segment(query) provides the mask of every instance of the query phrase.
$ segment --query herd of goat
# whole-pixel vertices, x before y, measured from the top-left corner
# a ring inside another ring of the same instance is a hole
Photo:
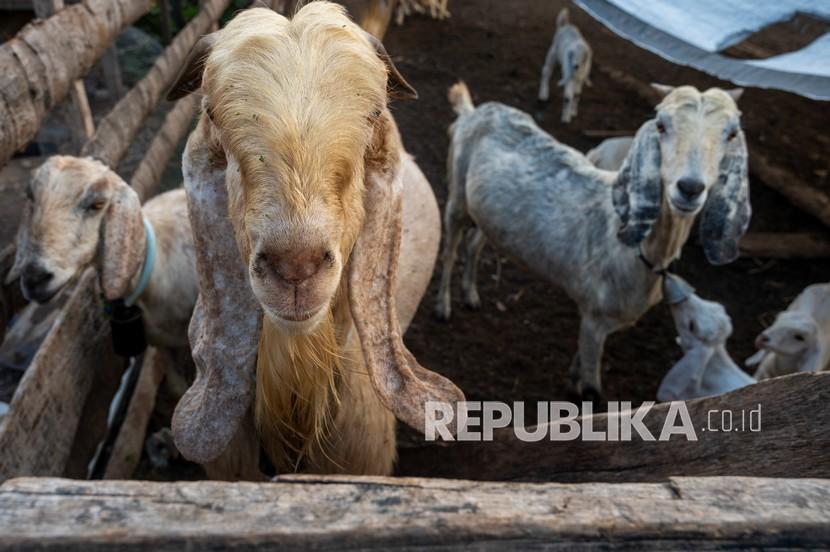
[[[55,155],[35,172],[27,190],[28,199],[10,280],[19,277],[25,298],[46,303],[91,264],[96,266],[104,299],[140,306],[148,342],[157,347],[191,347],[197,376],[176,407],[171,426],[177,449],[187,458],[204,465],[209,476],[224,479],[261,479],[260,446],[276,471],[389,474],[395,459],[395,418],[423,431],[426,401],[461,401],[464,395],[450,380],[420,365],[401,340],[430,281],[441,238],[440,213],[429,183],[404,149],[387,101],[417,97],[380,43],[353,23],[339,6],[322,1],[308,3],[290,19],[260,7],[241,12],[226,27],[199,40],[169,97],[176,99],[202,89],[203,111],[181,161],[185,187],[162,194],[142,205],[134,191],[114,172],[96,160]],[[655,85],[664,98],[634,137],[608,140],[586,155],[557,141],[520,110],[495,102],[474,106],[467,86],[458,82],[448,93],[457,118],[450,128],[442,271],[435,313],[444,320],[451,316],[451,276],[460,244],[466,249],[462,283],[466,305],[478,307],[476,268],[485,243],[563,290],[579,305],[579,349],[571,367],[571,389],[584,399],[601,399],[602,352],[607,335],[632,325],[662,299],[670,305],[684,357],[665,375],[657,399],[681,400],[722,393],[771,377],[826,368],[830,359],[830,284],[809,286],[758,338],[755,379],[735,364],[724,347],[733,327],[723,305],[697,297],[690,285],[670,271],[697,220],[706,257],[714,265],[733,262],[750,219],[747,152],[737,103],[742,91]],[[562,121],[574,119],[583,85],[590,84],[591,49],[563,9],[541,75],[540,109],[544,109],[554,65],[559,65],[564,99]]]

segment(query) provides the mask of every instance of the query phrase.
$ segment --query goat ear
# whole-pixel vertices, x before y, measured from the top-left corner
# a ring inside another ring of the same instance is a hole
[[[406,80],[397,69],[381,41],[376,37],[369,33],[365,33],[368,40],[375,50],[378,56],[384,63],[387,69],[388,77],[388,92],[389,96],[396,99],[409,100],[413,100],[418,99],[418,93]]]
[[[734,88],[736,89],[725,90],[726,93],[737,103],[740,99],[744,93],[744,89],[742,88]]]
[[[177,449],[189,460],[204,464],[217,458],[228,447],[248,413],[255,393],[255,366],[263,314],[250,286],[247,267],[241,257],[228,213],[228,195],[225,178],[233,172],[227,170],[226,158],[220,145],[213,139],[209,120],[204,115],[188,140],[182,163],[190,223],[193,233],[197,273],[200,293],[191,319],[188,332],[196,373],[195,380],[176,406],[171,425]]]
[[[613,186],[613,204],[622,221],[622,225],[617,236],[626,246],[638,246],[650,232],[660,213],[663,191],[660,170],[661,158],[659,138],[654,119],[644,124],[637,133]]]
[[[700,234],[706,256],[711,264],[720,265],[734,261],[739,256],[739,241],[748,228],[751,217],[751,207],[749,193],[747,150],[744,133],[741,131],[732,141],[726,154],[722,160],[718,179],[711,191],[702,215],[700,226]]]
[[[569,12],[568,8],[562,8],[557,17],[556,24],[558,28],[563,26],[569,23]]]
[[[668,96],[671,92],[675,90],[675,87],[658,83],[651,83],[650,86],[654,90],[659,94],[661,98]]]
[[[109,181],[105,183],[97,183],[93,186],[110,185],[114,190],[102,224],[102,258],[101,279],[104,295],[107,300],[113,300],[125,297],[129,293],[132,278],[139,270],[144,260],[145,234],[140,201],[136,192],[111,171],[101,178]]]
[[[194,46],[188,56],[179,75],[170,89],[167,95],[167,101],[174,101],[186,96],[197,90],[201,87],[203,73],[206,60],[209,54],[218,37],[218,31],[201,37]]]
[[[364,196],[365,221],[349,260],[348,288],[351,311],[373,387],[382,402],[396,417],[419,431],[425,431],[427,420],[425,408],[427,402],[437,402],[453,406],[464,401],[464,395],[450,380],[421,366],[404,345],[396,307],[395,294],[402,228],[402,182],[399,155],[390,155],[387,166],[367,168]]]

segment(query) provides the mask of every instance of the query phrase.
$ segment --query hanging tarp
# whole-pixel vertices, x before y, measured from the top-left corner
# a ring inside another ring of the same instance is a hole
[[[576,0],[577,4],[616,33],[638,45],[676,63],[688,65],[739,85],[786,90],[815,99],[830,100],[830,32],[800,50],[762,60],[742,60],[723,56],[719,52],[745,39],[753,33],[773,24],[790,18],[799,12],[830,20],[830,0],[784,0],[778,1],[738,0]]]

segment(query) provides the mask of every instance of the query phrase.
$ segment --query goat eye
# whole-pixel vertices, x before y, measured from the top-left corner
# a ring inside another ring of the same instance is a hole
[[[666,132],[666,127],[664,123],[660,121],[657,121],[656,126],[658,133],[663,134]]]
[[[87,210],[92,211],[98,211],[102,210],[105,206],[106,205],[106,201],[102,199],[99,199],[94,201],[87,206]]]
[[[691,320],[689,324],[689,328],[690,332],[694,333],[696,330],[696,326],[694,320]]]
[[[737,136],[737,130],[731,130],[727,137],[728,142],[734,140]]]
[[[801,342],[805,341],[805,337],[801,334],[795,334],[794,337],[795,340]]]

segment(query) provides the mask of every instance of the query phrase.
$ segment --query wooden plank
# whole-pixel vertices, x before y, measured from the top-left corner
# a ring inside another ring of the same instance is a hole
[[[826,225],[830,226],[830,197],[820,189],[805,182],[792,172],[773,164],[766,157],[750,149],[750,172],[756,176],[767,186],[777,191],[790,201],[793,205],[816,218]]]
[[[830,257],[830,241],[825,236],[807,233],[768,233],[754,232],[745,235],[740,242],[741,255],[745,257],[776,258],[786,259]]]
[[[399,450],[397,474],[407,476],[460,477],[487,480],[584,482],[597,481],[610,482],[661,481],[673,476],[694,476],[813,477],[830,478],[830,411],[826,408],[830,397],[830,373],[803,373],[763,381],[727,394],[685,402],[697,438],[696,442],[677,435],[664,442],[643,441],[635,433],[632,441],[550,440],[546,438],[538,442],[523,442],[516,438],[512,428],[497,430],[493,442],[426,443],[420,447]],[[652,435],[659,436],[667,420],[674,420],[669,402],[654,406],[644,419],[645,426]],[[590,416],[591,427],[597,431],[607,431],[609,419],[619,423],[621,416],[600,414]],[[761,431],[751,431],[746,422],[738,422],[760,407]],[[733,431],[710,431],[710,416],[714,422],[714,429],[724,428],[719,419],[726,411],[735,423]],[[581,427],[586,428],[587,418],[581,418]],[[561,422],[550,424],[565,429]]]
[[[120,65],[118,59],[117,47],[114,43],[113,46],[107,50],[100,60],[103,76],[106,86],[111,98],[115,99],[119,99],[125,94],[125,90]]]
[[[118,33],[148,11],[153,0],[87,0],[80,4],[71,5],[45,20],[37,20],[27,25],[12,39],[0,45],[0,165],[4,164],[14,152],[34,138],[46,114],[66,97],[74,81],[86,74],[95,62],[111,44]]]
[[[162,39],[165,45],[170,44],[173,35],[172,26],[171,13],[168,0],[158,0],[160,23]]]
[[[169,551],[189,549],[232,550],[387,550],[391,549],[490,550],[675,550],[774,547],[818,547],[830,540],[830,481],[813,479],[675,478],[663,483],[557,485],[334,476],[306,477],[293,476],[266,483],[177,482],[169,483],[119,481],[86,482],[28,478],[9,481],[0,486],[0,546],[17,550],[138,550]]]
[[[56,321],[20,383],[12,400],[9,412],[0,423],[0,481],[21,475],[57,475],[63,473],[79,427],[86,396],[93,384],[97,373],[110,371],[113,367],[110,360],[114,358],[111,348],[109,326],[103,319],[96,272],[88,268],[80,278],[76,288]],[[92,432],[92,428],[84,427],[84,432]]]
[[[198,39],[208,32],[228,6],[231,0],[208,0],[200,13],[189,22],[187,26],[178,33],[144,78],[124,96],[106,117],[100,121],[95,134],[82,150],[82,155],[92,156],[104,162],[111,167],[116,167],[147,117],[157,105],[178,74],[186,57]]]
[[[109,479],[127,479],[131,477],[140,460],[144,445],[147,426],[155,407],[157,393],[162,380],[168,371],[173,369],[173,360],[169,352],[163,349],[149,348],[146,352],[136,388],[129,405],[126,417],[114,445],[104,478]]]

